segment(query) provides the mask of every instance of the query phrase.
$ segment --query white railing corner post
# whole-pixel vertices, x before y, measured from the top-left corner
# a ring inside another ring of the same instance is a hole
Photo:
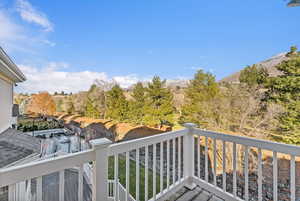
[[[99,138],[101,139],[96,139],[89,142],[91,143],[92,147],[95,152],[95,160],[93,163],[93,180],[92,185],[93,183],[92,193],[93,197],[92,201],[107,201],[108,199],[108,146],[113,143],[109,140],[105,138]]]
[[[185,122],[184,127],[186,127],[187,131],[186,135],[184,135],[183,151],[184,153],[183,163],[184,163],[183,169],[184,173],[184,178],[186,179],[186,183],[185,186],[190,189],[194,189],[196,186],[196,185],[193,180],[194,174],[194,150],[194,137],[193,135],[194,131],[193,131],[196,126],[197,128],[197,125],[192,123],[186,123]]]

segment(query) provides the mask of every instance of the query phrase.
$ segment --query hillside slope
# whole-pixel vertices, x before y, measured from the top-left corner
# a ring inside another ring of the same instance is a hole
[[[281,53],[279,54],[259,63],[256,64],[261,67],[266,68],[270,76],[273,77],[277,76],[281,73],[276,69],[276,65],[289,58],[286,55],[286,53]],[[237,72],[220,80],[220,82],[224,82],[237,83],[239,82],[239,78],[241,70],[238,72]]]

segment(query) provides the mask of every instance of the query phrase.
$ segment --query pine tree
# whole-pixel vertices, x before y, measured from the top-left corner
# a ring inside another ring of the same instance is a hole
[[[219,120],[218,119],[220,114],[216,111],[217,105],[217,98],[220,93],[220,89],[216,81],[214,76],[210,73],[206,73],[202,70],[200,70],[194,75],[194,79],[190,81],[189,85],[185,91],[185,104],[182,109],[182,114],[180,118],[180,123],[191,122],[198,124],[199,126],[203,126],[207,127],[213,124],[217,124]]]
[[[289,57],[297,55],[298,54],[297,50],[298,52],[297,46],[291,46],[290,50],[291,51],[287,53],[286,56]]]
[[[85,114],[86,117],[95,118],[99,118],[99,113],[96,107],[94,107],[93,101],[89,98],[88,97],[86,105]]]
[[[174,121],[174,113],[175,111],[172,103],[173,97],[173,96],[170,90],[165,86],[166,82],[165,80],[161,81],[160,77],[156,76],[151,80],[153,81],[148,84],[147,93],[147,97],[145,107],[145,113],[144,122],[148,125],[159,127],[161,127],[164,125],[173,125]]]
[[[90,99],[91,102],[94,110],[93,114],[94,118],[104,118],[105,114],[105,93],[101,88],[94,84],[92,84],[88,92],[87,93],[87,98]]]
[[[112,87],[112,89],[107,92],[107,97],[106,101],[107,107],[106,115],[107,117],[117,121],[128,121],[129,116],[128,112],[129,113],[128,101],[127,101],[122,89],[119,85],[116,85]]]
[[[61,99],[59,99],[56,104],[56,111],[59,112],[63,112],[63,100]]]
[[[132,92],[132,98],[134,99],[129,102],[130,111],[130,121],[136,124],[143,124],[143,122],[145,114],[146,94],[146,90],[141,82],[137,82],[139,83],[135,84]]]
[[[67,103],[67,113],[70,114],[75,114],[75,109],[72,98],[70,97]]]
[[[91,117],[92,119],[94,112],[94,108],[91,100],[89,99],[88,99],[86,104],[85,113],[84,115],[87,117]]]
[[[276,68],[283,73],[277,77],[269,78],[269,81],[267,85],[268,89],[266,99],[273,102],[280,104],[285,110],[279,119],[280,121],[279,132],[282,133],[282,137],[284,141],[289,143],[300,144],[300,54],[295,50],[293,48],[289,55],[290,59],[282,62]]]
[[[245,83],[249,88],[250,89],[256,90],[258,87],[265,83],[268,76],[269,76],[267,71],[265,68],[259,67],[256,65],[251,65],[253,66],[248,66],[244,69],[241,71],[239,79],[241,83]]]

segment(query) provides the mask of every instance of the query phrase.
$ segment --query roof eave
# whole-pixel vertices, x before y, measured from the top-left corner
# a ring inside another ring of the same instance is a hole
[[[20,70],[17,66],[5,52],[0,46],[0,59],[2,60],[4,65],[2,66],[5,68],[14,76],[8,75],[15,83],[22,82],[26,80],[26,78],[25,76]]]

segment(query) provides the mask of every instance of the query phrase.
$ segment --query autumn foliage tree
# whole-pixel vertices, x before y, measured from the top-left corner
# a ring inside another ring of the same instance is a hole
[[[52,115],[54,114],[56,110],[56,106],[54,101],[51,95],[47,92],[40,92],[40,93],[32,95],[32,96],[28,109],[28,111],[45,116],[46,115]]]

